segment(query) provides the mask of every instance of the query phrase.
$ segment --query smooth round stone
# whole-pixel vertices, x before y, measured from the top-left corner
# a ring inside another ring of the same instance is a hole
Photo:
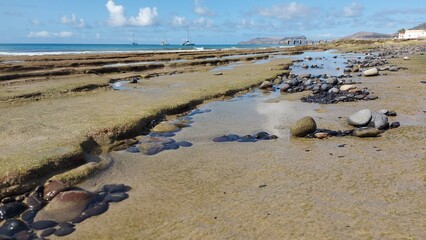
[[[67,222],[73,220],[83,212],[91,201],[96,195],[92,193],[84,190],[72,190],[59,193],[55,198],[53,198],[49,204],[41,210],[40,210],[35,219],[35,221],[44,220],[52,220],[58,222]]]
[[[43,192],[44,199],[49,201],[55,197],[56,195],[65,190],[69,188],[69,186],[65,183],[61,181],[57,180],[50,180],[45,184],[44,189],[44,194]]]
[[[142,143],[159,143],[164,144],[173,143],[176,141],[169,137],[159,136],[141,136],[137,139]]]
[[[354,85],[343,85],[338,89],[341,91],[348,91],[352,89],[354,89],[357,87]]]
[[[0,207],[0,221],[3,220],[7,219],[12,218],[19,215],[25,211],[28,208],[24,203],[20,202],[12,202],[10,203],[5,204],[1,206]]]
[[[125,192],[127,190],[125,185],[123,184],[109,184],[105,185],[101,188],[106,192],[110,193],[121,192]]]
[[[375,67],[374,68],[370,68],[370,69],[364,71],[363,74],[366,76],[377,76],[379,74],[379,70]]]
[[[227,135],[226,136],[229,142],[230,141],[236,141],[241,137],[235,134],[229,134]]]
[[[269,133],[265,132],[260,132],[253,134],[253,137],[257,139],[264,140],[269,140],[270,138],[270,137]]]
[[[141,143],[139,146],[139,148],[140,152],[146,155],[153,155],[158,153],[164,150],[165,150],[164,144],[160,143],[148,142],[144,143]]]
[[[5,197],[7,198],[3,198],[1,201],[2,204],[6,204],[9,203],[14,202],[17,200],[15,198],[11,197]]]
[[[250,135],[246,135],[246,136],[241,137],[236,141],[239,142],[256,142],[257,140],[257,139]]]
[[[398,122],[392,122],[389,127],[390,128],[396,128],[400,127],[400,123]]]
[[[331,88],[328,92],[328,93],[335,94],[339,93],[339,89],[335,87]]]
[[[227,142],[228,141],[228,137],[224,135],[225,136],[221,136],[213,138],[213,140],[211,141],[216,142]]]
[[[42,237],[47,237],[55,233],[56,231],[56,229],[54,228],[47,228],[49,229],[45,229],[40,235]]]
[[[366,126],[370,121],[372,117],[372,113],[371,110],[367,109],[363,109],[349,116],[347,119],[348,124],[353,125],[351,126],[359,127]]]
[[[21,216],[21,219],[26,222],[32,222],[37,213],[37,211],[33,210],[29,210],[25,211]]]
[[[363,128],[358,128],[353,131],[352,135],[358,137],[364,138],[365,137],[376,137],[380,135],[380,134],[384,132],[383,130],[380,130],[376,128],[372,127],[361,127]]]
[[[75,228],[71,227],[61,227],[57,229],[54,234],[56,236],[65,236],[70,234],[75,231]]]
[[[272,83],[268,81],[266,81],[262,82],[262,84],[258,87],[261,89],[266,89],[271,88],[273,87],[273,83]]]
[[[31,224],[31,227],[36,230],[44,230],[44,229],[56,227],[58,224],[57,222],[50,220],[39,220],[41,221],[37,221]]]
[[[291,126],[290,131],[293,137],[294,136],[299,137],[303,137],[307,135],[307,134],[314,133],[317,127],[315,120],[311,117],[309,116],[307,116],[297,121]]]
[[[394,111],[389,111],[384,115],[389,116],[397,116],[397,113]]]
[[[405,56],[404,55],[403,60],[409,60],[411,59],[407,56]]]
[[[183,118],[180,118],[175,120],[174,119],[173,123],[176,127],[181,128],[187,127],[192,123],[191,120]]]
[[[83,212],[83,215],[87,215],[85,216],[90,217],[100,215],[108,210],[109,206],[110,205],[106,202],[102,202],[98,203],[92,207],[87,209]]]
[[[177,144],[181,147],[191,147],[193,144],[187,141],[180,141],[175,143]]]
[[[113,193],[109,194],[104,198],[104,202],[120,202],[128,198],[129,196],[128,194],[123,192],[124,193]]]
[[[39,210],[43,208],[46,204],[46,200],[45,200],[36,193],[32,193],[26,200],[27,204],[30,209],[38,211]]]
[[[12,236],[22,231],[28,231],[30,228],[26,223],[18,219],[9,219],[5,221],[1,228],[0,233],[8,236]]]
[[[389,126],[389,124],[387,116],[385,114],[373,112],[372,114],[372,118],[369,124],[370,127],[374,127],[380,130],[383,130],[388,128]]]
[[[164,145],[164,149],[169,150],[175,150],[179,148],[179,145],[175,143],[170,143],[172,144],[166,144]]]
[[[377,112],[381,114],[385,114],[385,115],[390,111],[387,109],[381,109],[377,111]]]
[[[376,95],[368,95],[367,98],[369,100],[374,100],[378,99],[378,96]]]
[[[330,135],[328,133],[324,132],[319,132],[314,134],[315,138],[322,139],[326,138]]]
[[[170,132],[174,132],[180,130],[176,125],[172,123],[167,121],[162,121],[164,122],[161,122],[157,125],[151,130],[152,132],[161,133]]]

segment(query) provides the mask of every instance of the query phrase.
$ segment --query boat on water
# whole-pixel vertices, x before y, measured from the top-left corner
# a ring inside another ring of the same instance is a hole
[[[133,40],[131,44],[131,45],[135,46],[133,45],[138,45],[138,44],[135,40],[134,32],[133,34],[132,32]]]
[[[164,32],[163,30],[163,39],[165,40],[161,41],[160,45],[162,46],[166,46],[170,45],[168,42]]]
[[[187,40],[182,43],[181,45],[184,46],[195,46],[195,44],[191,42],[191,39],[189,33],[189,29],[187,25]]]

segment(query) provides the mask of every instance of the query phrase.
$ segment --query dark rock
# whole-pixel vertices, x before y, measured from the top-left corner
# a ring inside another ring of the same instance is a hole
[[[260,140],[269,140],[270,138],[270,137],[269,133],[265,132],[258,132],[254,134],[253,133],[253,137]]]
[[[378,99],[378,96],[376,95],[368,95],[367,98],[369,100],[374,100]]]
[[[291,125],[290,131],[293,136],[299,137],[303,137],[310,133],[314,133],[316,129],[316,123],[314,119],[312,117],[308,116],[296,121],[292,126]]]
[[[236,141],[239,142],[255,142],[257,141],[255,137],[254,139],[254,137],[250,135],[246,135],[246,136],[241,137]]]
[[[40,235],[42,237],[47,237],[55,233],[56,231],[56,229],[54,228],[47,228],[49,229],[45,229]]]
[[[7,204],[13,202],[17,201],[16,200],[15,198],[11,197],[6,197],[5,199],[4,197],[1,201],[2,204]]]
[[[90,208],[86,209],[82,214],[88,216],[86,217],[90,217],[100,215],[108,210],[109,206],[110,205],[106,202],[101,202],[96,204]]]
[[[104,202],[119,202],[124,200],[128,198],[129,196],[128,194],[123,192],[124,193],[113,193],[109,194],[104,198]]]
[[[213,138],[213,142],[227,142],[228,140],[227,136],[224,135],[224,136],[217,137]]]
[[[396,128],[400,127],[400,123],[398,122],[392,122],[389,127],[389,128],[393,128],[391,129]]]
[[[290,85],[288,84],[283,84],[281,87],[280,91],[283,92],[287,91],[290,87]]]
[[[56,227],[58,224],[57,222],[50,220],[41,220],[39,221],[33,222],[31,225],[32,228],[36,230],[44,230],[44,229]]]
[[[31,223],[34,219],[35,215],[36,217],[37,211],[33,210],[29,210],[25,211],[21,216],[21,219],[26,222]]]
[[[164,144],[156,142],[144,142],[140,144],[139,147],[140,152],[146,155],[153,155],[158,153],[164,150],[165,150],[165,148]]]
[[[181,147],[191,147],[193,144],[187,141],[180,141],[175,143],[177,144]]]
[[[26,231],[30,230],[30,227],[24,222],[18,219],[7,219],[2,226],[0,231],[0,235],[12,236],[22,231]]]
[[[27,199],[27,204],[30,209],[33,210],[37,211],[43,208],[46,204],[46,199],[45,201],[39,193],[33,192]]]
[[[140,151],[138,147],[132,146],[130,148],[129,146],[126,150],[127,152],[134,153],[139,153]]]
[[[57,229],[54,234],[56,236],[65,236],[70,234],[75,231],[75,228],[71,227],[61,227]]]
[[[28,208],[24,203],[20,202],[13,202],[5,204],[1,206],[0,207],[0,221],[3,220],[15,217],[19,215],[25,211]]]
[[[388,111],[388,112],[384,114],[387,116],[397,116],[397,113],[394,111]]]
[[[126,186],[123,184],[107,184],[102,187],[104,191],[110,193],[121,192],[125,192],[126,190]]]

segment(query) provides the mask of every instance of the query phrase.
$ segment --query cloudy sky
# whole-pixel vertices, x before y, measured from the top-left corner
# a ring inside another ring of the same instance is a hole
[[[356,1],[336,0],[299,0],[295,1],[275,0],[0,0],[0,43],[130,43],[133,32],[138,43],[160,43],[166,35],[168,42],[179,44],[186,39],[186,27],[189,26],[192,40],[198,44],[228,43],[230,44],[256,37],[281,37],[304,34],[311,39],[334,39],[360,31],[371,31],[383,33],[392,33],[401,28],[410,28],[426,21],[426,0],[360,0]]]

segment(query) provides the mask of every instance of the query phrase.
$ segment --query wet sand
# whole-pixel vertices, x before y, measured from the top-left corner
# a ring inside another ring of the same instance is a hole
[[[391,62],[409,69],[372,78],[355,78],[380,98],[376,100],[326,105],[308,104],[293,100],[294,96],[248,97],[227,103],[215,102],[200,106],[213,111],[194,116],[194,123],[176,134],[175,140],[189,140],[194,146],[173,151],[165,151],[153,156],[123,152],[113,152],[114,163],[110,169],[85,182],[81,186],[92,190],[106,183],[123,183],[132,187],[129,199],[113,206],[104,214],[90,219],[78,225],[76,231],[67,239],[296,239],[424,239],[426,231],[426,190],[425,186],[426,152],[424,143],[426,139],[426,103],[424,94],[426,86],[418,81],[425,79],[424,65],[425,57],[416,55],[406,62],[396,58]],[[375,110],[386,108],[397,112],[399,116],[393,117],[389,121],[401,121],[401,127],[389,130],[377,138],[333,137],[322,139],[291,138],[287,132],[292,122],[306,115],[312,115],[320,128],[342,130],[350,128],[345,117],[363,108]],[[277,134],[279,139],[249,143],[213,143],[212,138],[226,133],[251,134],[259,130]],[[231,108],[228,104],[236,104],[237,108]]]

